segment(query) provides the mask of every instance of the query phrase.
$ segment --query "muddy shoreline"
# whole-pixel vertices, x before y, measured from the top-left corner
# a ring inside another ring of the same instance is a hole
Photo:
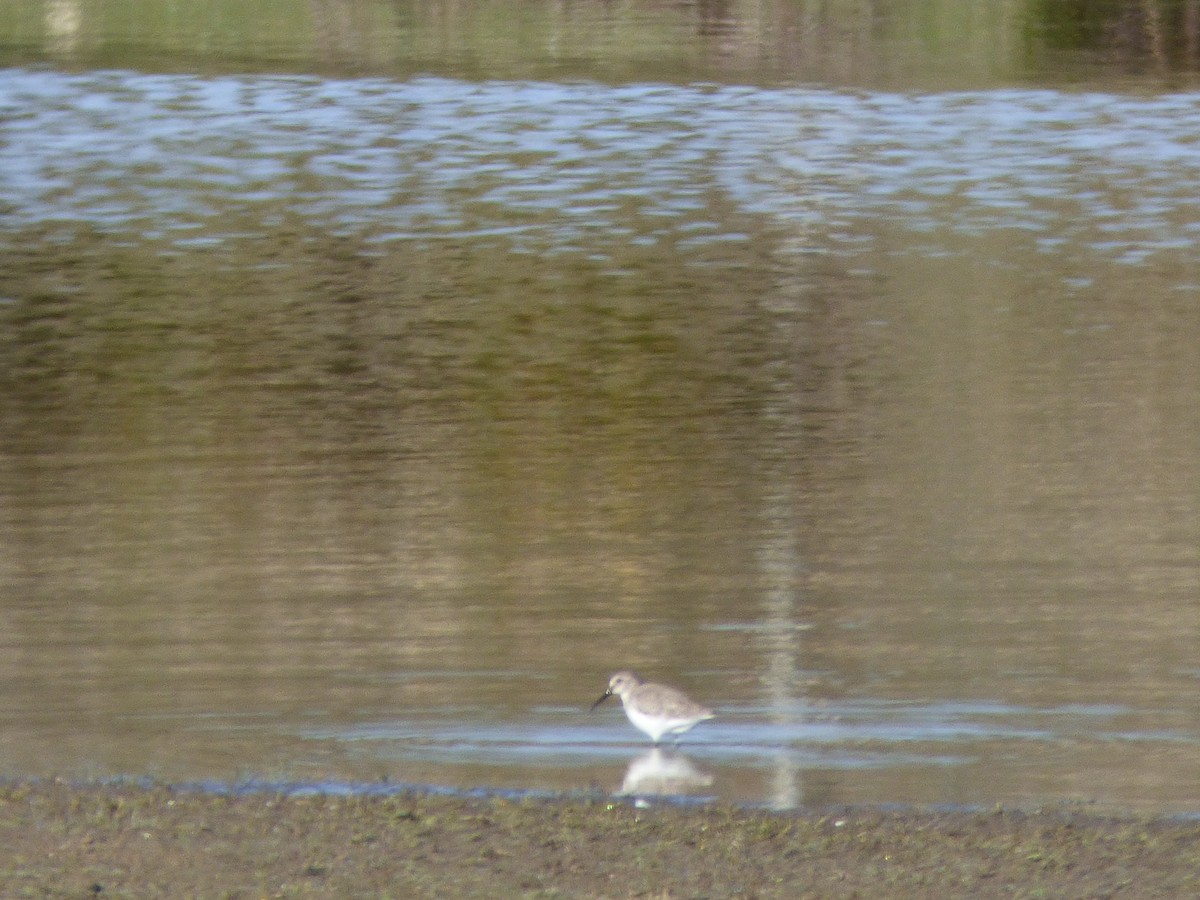
[[[276,897],[309,896],[433,897],[940,897],[1172,897],[1200,895],[1200,821],[1102,814],[1074,810],[966,812],[851,810],[840,813],[776,813],[723,806],[638,806],[609,800],[468,797],[416,792],[377,796],[256,792],[218,794],[158,785],[74,785],[48,780],[0,787],[0,879],[5,897]]]

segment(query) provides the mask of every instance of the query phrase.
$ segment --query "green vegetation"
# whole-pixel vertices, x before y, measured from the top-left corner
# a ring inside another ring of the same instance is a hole
[[[1200,23],[1183,0],[1076,2],[1016,0],[964,3],[953,0],[898,0],[879,4],[735,0],[726,4],[662,4],[646,0],[617,4],[565,4],[543,0],[479,0],[467,3],[420,3],[275,0],[247,4],[231,0],[170,3],[159,0],[59,0],[42,4],[0,4],[0,65],[48,62],[76,67],[203,72],[287,71],[383,75],[439,74],[465,78],[546,79],[594,78],[617,81],[814,81],[894,87],[989,86],[1045,77],[1092,78],[1114,62],[1118,72],[1196,71]]]

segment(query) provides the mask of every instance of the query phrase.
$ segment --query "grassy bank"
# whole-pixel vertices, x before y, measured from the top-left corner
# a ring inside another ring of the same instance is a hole
[[[1200,896],[1200,824],[1175,820],[1099,816],[1070,811],[965,813],[854,811],[836,815],[779,814],[722,807],[640,809],[607,802],[483,799],[412,794],[393,796],[284,796],[262,793],[222,796],[160,787],[76,786],[42,782],[0,788],[0,883],[4,897],[656,897],[1151,897]]]

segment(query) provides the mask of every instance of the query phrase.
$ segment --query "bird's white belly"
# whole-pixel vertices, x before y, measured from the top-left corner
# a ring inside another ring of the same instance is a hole
[[[695,724],[696,720],[684,718],[665,718],[661,716],[645,714],[630,704],[625,704],[625,711],[631,723],[636,727],[650,736],[653,741],[658,742],[663,734],[671,733],[680,734],[686,731]]]

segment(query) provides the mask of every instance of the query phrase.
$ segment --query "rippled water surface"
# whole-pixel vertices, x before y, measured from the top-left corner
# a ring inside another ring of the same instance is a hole
[[[769,804],[1094,802],[1193,813],[1200,807],[1200,374],[1193,357],[1200,340],[1200,94],[1020,86],[924,91],[800,84],[403,75],[207,74],[15,66],[0,74],[0,774],[367,782],[684,794]],[[718,713],[673,748],[654,752],[612,704],[587,710],[619,667],[682,686]]]

